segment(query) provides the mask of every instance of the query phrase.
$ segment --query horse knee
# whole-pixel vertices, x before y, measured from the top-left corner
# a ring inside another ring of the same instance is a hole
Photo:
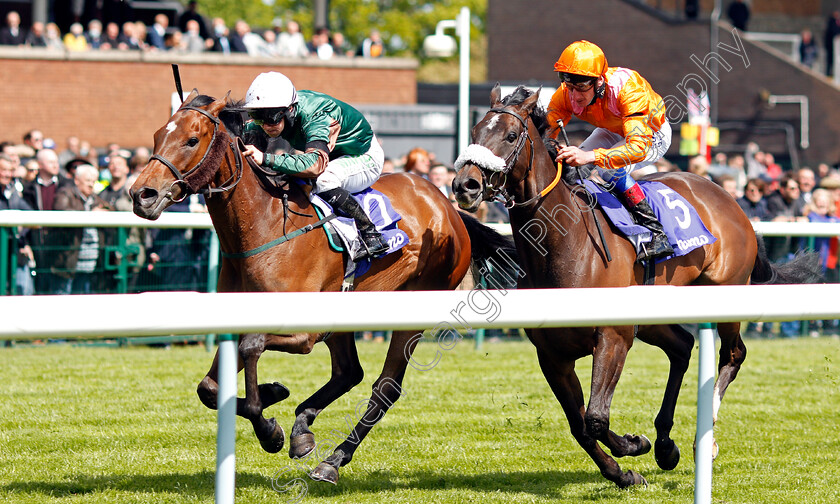
[[[240,341],[238,349],[239,353],[243,360],[258,358],[265,350],[266,346],[265,339],[265,335],[261,334],[257,335],[243,335]]]

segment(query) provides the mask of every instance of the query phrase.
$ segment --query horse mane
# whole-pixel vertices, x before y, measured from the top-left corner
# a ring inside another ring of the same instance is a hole
[[[502,99],[502,104],[506,106],[518,105],[523,103],[526,99],[532,96],[535,92],[520,84],[513,92]],[[538,102],[529,115],[536,128],[542,137],[548,129],[547,111]]]
[[[550,130],[550,125],[547,118],[547,112],[543,106],[538,102],[532,111],[529,115],[532,121],[537,129],[542,140],[552,159],[556,158],[557,154],[555,141],[547,135]],[[532,96],[535,92],[520,84],[513,92],[502,99],[502,103],[506,106],[511,105],[517,105],[522,103],[528,98]]]
[[[219,118],[227,130],[227,135],[223,131],[218,132],[221,136],[217,137],[215,142],[209,146],[210,150],[207,154],[201,166],[186,181],[193,192],[199,192],[211,182],[215,173],[222,161],[230,141],[241,135],[244,128],[244,119],[242,115],[243,110],[241,101],[228,100],[219,114]],[[204,107],[216,101],[213,97],[206,95],[198,95],[186,105],[194,107]]]
[[[238,100],[228,99],[224,107],[219,114],[219,118],[232,137],[241,137],[244,129],[245,120],[242,113],[246,110],[243,108],[244,100]],[[206,95],[198,95],[186,105],[197,107],[204,107],[216,101],[216,98]]]

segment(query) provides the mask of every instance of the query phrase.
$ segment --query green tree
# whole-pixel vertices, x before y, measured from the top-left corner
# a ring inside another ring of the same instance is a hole
[[[373,28],[379,30],[385,43],[387,55],[418,58],[421,66],[418,76],[420,80],[432,82],[456,82],[458,78],[458,54],[445,60],[427,58],[422,53],[423,39],[434,32],[437,22],[447,19],[455,19],[464,5],[471,11],[471,81],[482,81],[486,79],[486,42],[485,27],[487,0],[330,0],[329,22],[331,31],[340,31],[351,44],[357,47]],[[292,19],[299,23],[306,38],[312,35],[314,14],[312,0],[201,0],[199,12],[208,17],[222,17],[231,28],[236,20],[243,19],[256,31],[271,27],[273,20],[279,18],[285,22]],[[454,35],[453,30],[447,30],[448,35]]]

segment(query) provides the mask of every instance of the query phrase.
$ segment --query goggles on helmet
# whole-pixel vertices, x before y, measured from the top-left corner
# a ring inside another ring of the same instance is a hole
[[[280,123],[286,115],[287,109],[285,108],[260,108],[256,109],[253,109],[248,112],[250,118],[252,118],[257,125],[269,124],[272,125]]]
[[[592,88],[596,84],[597,78],[572,74],[563,72],[559,72],[558,74],[562,82],[568,86],[580,92],[585,92]]]

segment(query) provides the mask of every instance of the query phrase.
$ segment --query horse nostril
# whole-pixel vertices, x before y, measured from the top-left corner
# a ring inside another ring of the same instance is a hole
[[[158,191],[149,187],[145,187],[139,191],[135,193],[134,197],[135,201],[137,201],[142,204],[146,203],[150,203],[156,201],[158,196]]]
[[[478,180],[470,178],[463,183],[463,187],[466,193],[471,193],[481,192],[481,184]]]

